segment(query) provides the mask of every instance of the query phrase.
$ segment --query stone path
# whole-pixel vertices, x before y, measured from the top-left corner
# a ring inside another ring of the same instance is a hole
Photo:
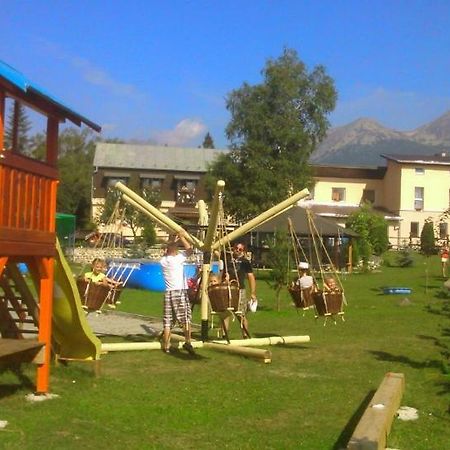
[[[155,338],[162,332],[162,322],[160,318],[156,318],[116,311],[109,311],[107,310],[99,314],[92,312],[87,315],[87,319],[93,330],[96,335],[105,335],[126,336],[135,335]]]

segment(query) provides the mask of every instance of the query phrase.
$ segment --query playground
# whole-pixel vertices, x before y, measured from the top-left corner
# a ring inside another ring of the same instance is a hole
[[[300,316],[292,305],[288,292],[284,293],[281,312],[276,312],[274,293],[265,282],[266,272],[257,272],[261,301],[258,311],[249,318],[255,336],[304,334],[312,337],[309,344],[271,347],[272,364],[264,364],[248,358],[218,352],[208,349],[198,349],[196,358],[181,351],[168,355],[158,351],[135,351],[111,353],[102,357],[100,375],[96,376],[91,363],[75,362],[51,368],[51,392],[59,397],[43,402],[32,403],[25,399],[32,389],[34,374],[32,366],[24,365],[23,380],[10,371],[2,372],[0,392],[2,406],[0,419],[9,423],[0,433],[4,448],[116,448],[125,445],[129,448],[141,448],[145,441],[147,448],[210,448],[215,445],[237,448],[331,449],[344,448],[370,398],[387,372],[405,373],[406,387],[401,404],[417,408],[419,420],[406,422],[395,419],[387,442],[391,448],[428,450],[445,448],[448,436],[449,379],[442,373],[440,348],[436,344],[449,319],[440,313],[444,300],[440,298],[441,284],[438,256],[430,259],[430,273],[434,274],[425,293],[424,259],[419,256],[412,268],[383,267],[380,273],[354,274],[344,280],[348,297],[352,300],[347,309],[345,323],[323,325],[315,320],[311,310]],[[128,289],[118,310],[155,318],[161,318],[161,294]],[[402,295],[383,295],[380,288],[395,283],[409,286],[414,290],[406,302]],[[124,342],[141,341],[143,337],[131,334],[121,338]],[[102,341],[117,341],[117,336],[101,336]],[[231,329],[232,337],[240,334],[236,325]],[[198,310],[194,315],[194,322],[199,324],[200,319]]]
[[[77,287],[74,267],[70,266],[55,238],[58,138],[59,123],[67,120],[99,130],[99,126],[51,98],[9,66],[1,66],[2,125],[5,97],[27,102],[47,116],[46,160],[37,162],[20,154],[13,142],[11,150],[0,145],[0,183],[2,198],[0,205],[1,343],[0,414],[1,445],[8,449],[21,448],[210,448],[214,445],[227,448],[337,449],[345,447],[383,379],[401,377],[401,384],[387,393],[394,399],[381,406],[390,410],[378,436],[387,434],[390,447],[436,450],[445,447],[448,416],[448,348],[441,345],[441,338],[448,334],[448,293],[444,288],[440,275],[438,257],[424,260],[417,254],[415,267],[405,268],[387,266],[375,273],[340,274],[339,286],[328,292],[321,285],[322,310],[294,306],[286,288],[279,310],[265,270],[257,271],[259,308],[249,315],[251,338],[239,343],[243,316],[239,305],[230,303],[231,294],[218,306],[214,306],[208,279],[211,261],[203,260],[200,304],[194,308],[194,354],[182,352],[175,333],[169,353],[162,353],[158,337],[161,329],[162,293],[123,288],[118,296],[119,285],[107,290],[114,293],[93,306],[82,299],[89,289]],[[209,216],[209,225],[203,236],[185,236],[203,255],[212,254],[260,224],[281,213],[309,194],[306,188],[226,235],[218,233],[220,204],[224,181],[218,181]],[[124,199],[170,232],[180,232],[180,227],[119,182]],[[219,327],[218,315],[232,310],[234,319],[220,344],[213,341]],[[399,404],[417,409],[420,419],[403,423],[393,417]],[[326,303],[331,296],[340,300],[333,312]],[[27,340],[25,324],[33,325],[34,338]],[[18,267],[25,263],[29,273],[24,277]],[[207,295],[217,316],[212,319]],[[386,286],[408,286],[390,291]],[[343,318],[345,304],[346,320],[327,320]],[[221,290],[231,292],[230,286]]]

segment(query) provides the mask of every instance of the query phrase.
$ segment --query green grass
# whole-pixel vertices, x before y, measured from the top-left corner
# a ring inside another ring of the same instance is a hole
[[[192,359],[182,353],[168,356],[159,351],[111,353],[102,358],[102,376],[96,379],[88,362],[51,367],[51,391],[60,398],[32,404],[24,400],[31,387],[22,385],[16,375],[6,371],[0,374],[0,420],[8,420],[8,426],[0,432],[0,448],[15,449],[80,448],[105,449],[109,448],[208,449],[216,447],[234,449],[300,449],[315,450],[344,448],[367,402],[387,372],[405,373],[406,388],[402,404],[419,409],[419,420],[410,422],[395,420],[388,442],[390,447],[406,450],[441,450],[448,447],[449,395],[450,379],[442,371],[441,338],[449,329],[448,318],[442,312],[442,305],[449,300],[440,298],[442,282],[438,258],[430,258],[428,265],[418,256],[415,266],[410,268],[383,267],[379,273],[349,275],[343,280],[348,302],[344,322],[330,323],[325,327],[308,312],[304,317],[293,308],[286,292],[283,297],[281,311],[275,311],[275,293],[267,287],[265,271],[258,273],[258,294],[261,299],[259,311],[250,317],[251,332],[255,337],[269,335],[309,335],[312,341],[307,344],[271,347],[272,364],[263,364],[253,360],[203,349],[198,350],[198,358]],[[121,310],[154,316],[161,316],[161,294],[128,289],[123,294]],[[411,286],[410,304],[401,305],[405,296],[380,295],[380,286]],[[23,366],[24,374],[34,383],[35,376],[33,366]],[[233,323],[232,337],[240,337],[237,325]],[[194,322],[201,322],[196,310]],[[424,272],[428,266],[428,283]]]

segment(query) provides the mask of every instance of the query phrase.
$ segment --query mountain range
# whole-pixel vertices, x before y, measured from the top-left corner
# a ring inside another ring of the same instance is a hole
[[[363,167],[386,166],[386,160],[380,156],[381,154],[412,155],[432,155],[445,152],[450,153],[450,110],[437,119],[414,130],[403,132],[388,128],[369,118],[362,118],[343,126],[329,129],[326,137],[311,156],[310,160],[312,164],[327,165],[339,165]]]

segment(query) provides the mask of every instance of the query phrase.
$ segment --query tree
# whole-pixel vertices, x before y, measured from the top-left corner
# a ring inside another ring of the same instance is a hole
[[[273,239],[269,241],[269,249],[268,262],[271,268],[270,277],[270,286],[274,289],[276,293],[277,311],[280,311],[280,294],[282,289],[286,287],[289,281],[289,263],[290,243],[288,235],[286,231],[282,231],[277,229],[274,234]]]
[[[75,128],[67,128],[59,134],[59,149],[58,166],[60,182],[58,186],[57,199],[57,210],[62,213],[75,214],[77,217],[77,223],[79,227],[83,228],[90,222],[92,170],[95,147],[97,140],[93,132],[86,128],[80,131]],[[31,140],[31,155],[37,159],[43,159],[46,151],[46,136],[42,133],[37,133]]]
[[[350,215],[346,222],[346,227],[351,229],[360,235],[354,241],[353,247],[354,249],[354,260],[357,264],[360,258],[362,259],[364,268],[368,268],[367,267],[371,254],[380,255],[388,249],[389,243],[387,229],[387,222],[384,217],[376,213],[369,203],[365,203],[355,212]]]
[[[202,148],[214,149],[215,148],[213,139],[209,132],[207,132],[205,136],[202,144]]]
[[[28,134],[32,127],[31,122],[28,117],[24,106],[20,102],[16,100],[11,107],[7,125],[5,131],[5,146],[8,148],[12,148],[13,144],[14,128],[14,124],[17,123],[17,136],[16,151],[26,155],[30,153],[30,139]]]
[[[231,144],[231,151],[220,156],[210,167],[208,181],[209,188],[215,185],[214,180],[224,179],[227,185],[224,203],[226,210],[238,219],[244,220],[263,211],[296,192],[313,184],[308,160],[315,147],[324,139],[329,123],[326,115],[334,109],[337,96],[333,80],[327,75],[324,66],[318,66],[309,72],[294,50],[284,49],[283,53],[278,59],[268,60],[262,72],[263,80],[261,84],[253,85],[246,83],[228,95],[225,105],[231,114],[231,119],[226,129],[226,134]]]
[[[143,240],[145,245],[151,245],[155,243],[156,239],[156,235],[153,224],[147,216],[132,206],[120,200],[121,195],[118,190],[112,188],[108,190],[99,220],[103,223],[108,223],[113,215],[117,214],[121,221],[125,222],[133,234],[135,243],[138,243],[137,235],[141,229],[143,232]],[[142,188],[141,186],[130,184],[129,187],[153,206],[158,206],[161,202],[161,197],[159,192],[153,190],[149,187]]]
[[[427,256],[430,256],[436,254],[435,236],[434,231],[433,223],[431,219],[426,219],[422,230],[420,238],[421,252]]]
[[[436,252],[435,238],[433,222],[431,218],[426,218],[422,230],[420,238],[421,252],[426,255],[426,259],[425,278],[426,278],[425,285],[425,292],[428,293],[429,269],[429,256],[434,255]]]

